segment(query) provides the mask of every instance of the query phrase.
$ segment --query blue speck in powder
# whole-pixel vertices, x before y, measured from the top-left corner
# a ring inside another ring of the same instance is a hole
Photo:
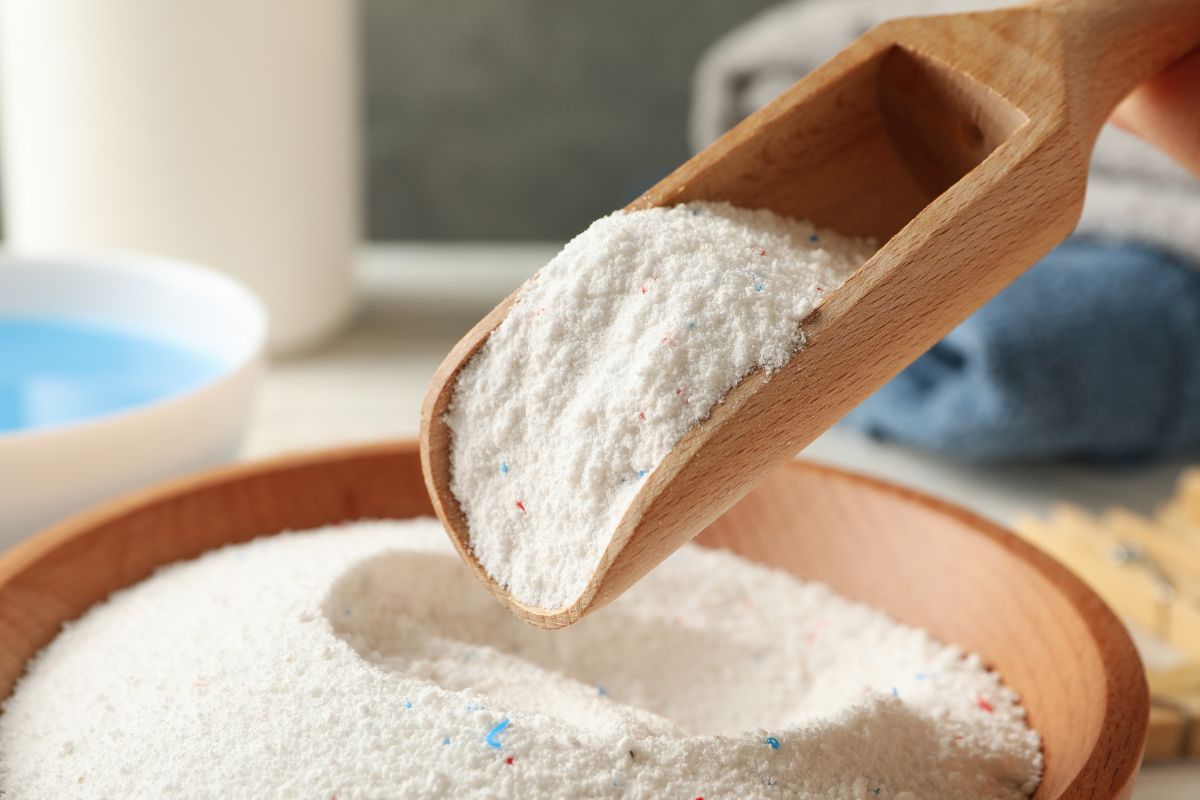
[[[770,746],[770,748],[774,750],[778,750],[780,746],[780,742],[776,737],[770,736],[765,739],[765,743]]]
[[[509,727],[510,723],[510,719],[506,718],[494,726],[486,736],[486,742],[491,748],[499,749],[503,746],[496,737]]]

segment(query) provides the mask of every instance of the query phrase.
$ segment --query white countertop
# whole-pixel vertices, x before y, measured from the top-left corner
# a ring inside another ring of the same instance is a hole
[[[363,299],[358,317],[339,339],[314,352],[273,364],[264,382],[243,454],[248,459],[285,452],[416,435],[421,401],[425,386],[450,346],[487,310],[554,254],[556,244],[427,244],[375,244],[364,249],[358,264]],[[804,457],[877,475],[959,503],[1003,523],[1024,512],[1041,513],[1062,499],[1095,511],[1115,504],[1146,512],[1170,496],[1180,464],[1135,468],[1068,466],[973,467],[905,450],[835,429],[811,444]],[[1178,765],[1147,768],[1139,781],[1134,800],[1196,800],[1200,795],[1200,765]]]

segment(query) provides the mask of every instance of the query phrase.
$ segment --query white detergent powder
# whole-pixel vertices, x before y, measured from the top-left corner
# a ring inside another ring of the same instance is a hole
[[[1015,697],[977,660],[825,589],[723,553],[687,546],[616,602],[566,631],[542,632],[517,621],[490,598],[450,549],[437,522],[422,519],[282,535],[224,549],[166,569],[91,610],[38,655],[0,714],[0,794],[7,800],[58,798],[315,798],[694,798],[999,799],[1027,797],[1040,779],[1039,736],[1027,727]]]
[[[563,608],[580,597],[638,487],[687,431],[706,418],[714,406],[749,372],[782,367],[802,343],[801,321],[875,251],[873,245],[762,210],[739,209],[725,204],[694,204],[610,215],[592,224],[521,289],[518,301],[458,377],[445,419],[451,431],[451,489],[465,514],[472,551],[485,570],[521,602],[544,609]]]

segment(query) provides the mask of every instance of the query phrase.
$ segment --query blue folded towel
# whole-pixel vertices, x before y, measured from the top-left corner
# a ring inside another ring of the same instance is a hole
[[[968,460],[1005,460],[1068,457],[1109,460],[1141,459],[1167,454],[1200,451],[1200,273],[1183,258],[1160,248],[1137,244],[1111,244],[1076,237],[1063,244],[847,417],[845,423],[871,435]]]

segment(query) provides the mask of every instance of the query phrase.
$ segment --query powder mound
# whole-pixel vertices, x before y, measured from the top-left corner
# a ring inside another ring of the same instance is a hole
[[[803,342],[799,323],[875,251],[873,245],[762,210],[741,209],[725,204],[692,204],[611,215],[595,222],[522,287],[516,304],[458,376],[445,420],[451,432],[450,487],[465,514],[472,551],[486,571],[523,603],[550,610],[567,606],[581,595],[638,487],[689,429],[701,422],[728,391],[753,370],[780,368]]]
[[[721,552],[685,547],[619,600],[566,631],[546,632],[523,625],[492,600],[452,551],[435,520],[367,524],[266,538],[174,565],[89,611],[39,654],[0,714],[0,795],[6,798],[340,798],[542,797],[707,798],[1024,798],[1037,786],[1041,763],[1038,734],[1027,728],[1016,697],[977,660],[827,590]]]

